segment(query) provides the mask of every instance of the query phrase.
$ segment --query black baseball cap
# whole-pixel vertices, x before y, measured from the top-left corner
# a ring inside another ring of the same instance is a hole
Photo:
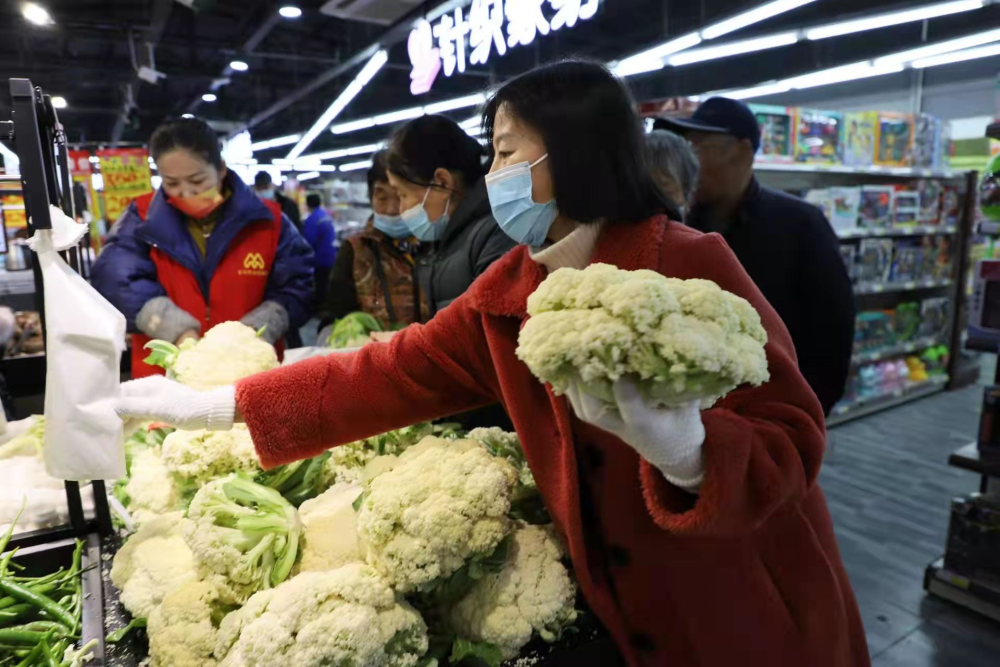
[[[667,129],[682,135],[692,131],[726,134],[750,141],[756,152],[760,143],[760,129],[755,115],[747,105],[737,100],[721,97],[713,97],[702,103],[689,119],[669,118],[658,118],[654,123],[654,129]]]

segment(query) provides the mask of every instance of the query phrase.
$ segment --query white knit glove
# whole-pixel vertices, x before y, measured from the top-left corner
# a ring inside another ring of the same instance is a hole
[[[691,493],[697,493],[703,480],[704,468],[702,453],[705,432],[700,413],[699,401],[693,401],[679,408],[652,408],[645,404],[633,381],[622,379],[614,384],[614,395],[619,409],[617,414],[601,400],[585,392],[576,384],[571,385],[566,395],[575,413],[580,419],[614,435],[633,448],[648,462],[660,470],[668,481]]]
[[[121,387],[115,410],[126,423],[126,431],[135,424],[142,421],[164,422],[182,430],[228,430],[233,427],[235,412],[235,387],[230,385],[203,392],[198,391],[162,376],[153,376],[125,383]]]

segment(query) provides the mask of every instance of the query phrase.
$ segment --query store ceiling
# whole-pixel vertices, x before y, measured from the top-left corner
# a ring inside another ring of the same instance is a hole
[[[54,26],[30,26],[20,14],[20,0],[7,0],[0,5],[0,78],[24,76],[70,102],[61,115],[73,142],[144,141],[162,119],[190,112],[214,122],[224,132],[241,125],[367,48],[385,33],[388,26],[335,18],[319,11],[327,0],[298,0],[304,15],[296,21],[278,18],[278,3],[252,0],[195,0],[209,6],[197,13],[178,0],[35,0],[52,14]],[[470,94],[535,65],[573,54],[607,61],[619,58],[760,4],[763,0],[603,0],[598,14],[590,21],[552,34],[449,78],[439,76],[431,92],[416,99],[409,91],[410,68],[405,40],[389,48],[389,62],[338,118],[339,122]],[[757,54],[682,67],[629,78],[638,98],[647,99],[751,85],[921,45],[920,22],[831,39],[802,43]],[[899,8],[900,2],[884,0],[821,0],[733,34],[742,38]],[[253,126],[254,141],[307,130],[359,70],[355,67]],[[927,38],[934,41],[1000,26],[1000,6],[931,20]],[[391,128],[386,126],[339,136],[324,131],[307,152],[361,144],[382,139]],[[441,4],[398,1],[406,21]],[[154,85],[136,77],[136,65],[150,64],[167,76]],[[248,72],[226,71],[234,58],[249,63]],[[200,102],[200,96],[214,87],[219,99],[213,103]],[[261,158],[284,157],[289,146],[265,153]],[[0,94],[0,116],[6,115],[8,99]],[[471,109],[454,112],[455,118],[469,117]],[[932,0],[913,0],[902,5],[924,4]],[[231,82],[219,85],[223,75]]]

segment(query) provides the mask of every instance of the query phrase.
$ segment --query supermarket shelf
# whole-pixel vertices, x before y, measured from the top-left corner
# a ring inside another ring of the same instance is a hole
[[[942,558],[925,568],[924,587],[927,592],[984,615],[1000,622],[1000,589],[997,585],[968,578],[946,570]]]
[[[913,383],[906,387],[884,394],[856,399],[848,402],[843,402],[835,406],[830,416],[827,420],[827,426],[833,426],[886,409],[942,391],[948,379],[946,375],[933,377],[925,382]]]
[[[878,361],[882,359],[910,353],[940,344],[943,342],[939,337],[926,337],[899,344],[888,346],[873,350],[858,352],[852,355],[852,363],[859,364]]]
[[[863,283],[855,285],[854,292],[857,295],[863,295],[883,293],[906,292],[921,289],[931,289],[945,287],[951,285],[952,281],[949,279],[938,280],[928,279],[927,280],[902,282],[896,283]]]
[[[860,228],[836,231],[839,239],[846,239],[877,237],[906,236],[952,235],[958,232],[957,226],[925,225],[904,227],[892,227],[877,229]]]
[[[754,169],[761,171],[803,173],[824,173],[886,176],[908,178],[938,178],[949,179],[961,177],[964,173],[950,170],[876,166],[862,167],[855,167],[832,164],[805,164],[791,163],[787,164],[764,162],[755,162]]]

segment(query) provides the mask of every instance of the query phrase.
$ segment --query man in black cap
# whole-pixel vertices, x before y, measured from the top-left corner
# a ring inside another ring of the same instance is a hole
[[[818,397],[827,415],[843,394],[850,366],[855,318],[854,291],[840,255],[838,239],[822,212],[816,207],[790,195],[761,186],[752,173],[754,157],[760,143],[760,129],[754,114],[744,103],[716,96],[703,102],[690,119],[659,119],[654,126],[672,130],[686,137],[700,159],[700,176],[688,224],[704,232],[720,232],[759,288],[784,321],[793,339],[801,372]]]

